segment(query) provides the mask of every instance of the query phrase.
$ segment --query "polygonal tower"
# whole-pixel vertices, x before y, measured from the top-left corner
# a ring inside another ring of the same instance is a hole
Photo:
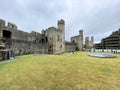
[[[65,29],[65,22],[62,18],[61,20],[58,20],[58,29],[62,30],[63,32]]]
[[[58,30],[62,31],[61,32],[61,36],[60,34],[61,40],[61,51],[64,52],[65,52],[65,22],[62,18],[60,21],[59,19],[57,24],[58,26]]]
[[[88,49],[89,49],[89,37],[85,37],[85,48]]]
[[[94,38],[95,37],[91,36],[91,40],[92,48],[94,45]]]
[[[79,44],[79,49],[82,50],[83,50],[83,30],[80,30],[79,33],[79,39],[80,37]]]

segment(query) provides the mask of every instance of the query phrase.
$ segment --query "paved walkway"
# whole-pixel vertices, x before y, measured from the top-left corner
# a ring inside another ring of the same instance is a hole
[[[8,60],[0,61],[0,64],[11,62],[18,60],[22,60],[26,58],[28,58],[29,57],[25,57],[23,58],[17,58],[10,60]],[[34,58],[40,56],[44,56],[48,54],[36,54],[32,56],[28,56],[32,58]]]

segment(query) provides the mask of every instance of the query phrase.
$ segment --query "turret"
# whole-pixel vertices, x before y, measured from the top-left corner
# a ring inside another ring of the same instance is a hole
[[[63,19],[59,20],[58,21],[57,26],[58,24],[58,29],[64,31],[65,29],[65,22]]]
[[[5,26],[5,22],[6,23],[4,20],[0,19],[0,26]]]
[[[83,30],[80,30],[79,33],[79,49],[82,50],[83,50]]]
[[[83,30],[81,30],[80,29],[79,34],[81,38],[81,41],[83,41]]]
[[[88,49],[89,49],[89,37],[86,37],[85,40],[85,48]]]
[[[94,47],[94,38],[95,37],[91,36],[91,42]]]
[[[60,34],[61,40],[61,44],[60,48],[61,46],[61,51],[64,52],[65,52],[65,22],[62,18],[60,21],[59,19],[57,24],[58,26],[58,30],[62,31],[61,32],[61,36]]]
[[[11,29],[17,30],[17,26],[14,24],[10,22],[8,22],[8,28],[13,28]]]

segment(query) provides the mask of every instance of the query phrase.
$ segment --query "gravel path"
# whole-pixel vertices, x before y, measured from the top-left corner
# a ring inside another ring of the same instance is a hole
[[[22,60],[26,58],[28,58],[29,57],[25,57],[23,58],[17,58],[10,60],[8,60],[0,61],[0,64],[11,62],[18,60]],[[34,58],[40,56],[44,56],[48,54],[36,54],[33,56],[28,56],[32,58]]]

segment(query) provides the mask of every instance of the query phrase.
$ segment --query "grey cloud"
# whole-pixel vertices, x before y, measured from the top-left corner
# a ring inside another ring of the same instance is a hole
[[[120,18],[120,1],[118,0],[111,0],[113,1],[107,0],[99,0],[101,1],[95,0],[1,0],[0,3],[1,3],[0,10],[0,18],[4,19],[8,21],[11,21],[17,24],[19,28],[29,32],[32,30],[35,30],[39,32],[43,29],[45,29],[49,27],[50,26],[56,26],[57,20],[63,18],[66,22],[66,39],[69,40],[71,36],[79,34],[79,30],[81,29],[85,30],[84,31],[85,36],[94,35],[95,37],[95,41],[97,42],[108,35],[114,30],[118,29],[120,26],[120,22],[119,24]]]

